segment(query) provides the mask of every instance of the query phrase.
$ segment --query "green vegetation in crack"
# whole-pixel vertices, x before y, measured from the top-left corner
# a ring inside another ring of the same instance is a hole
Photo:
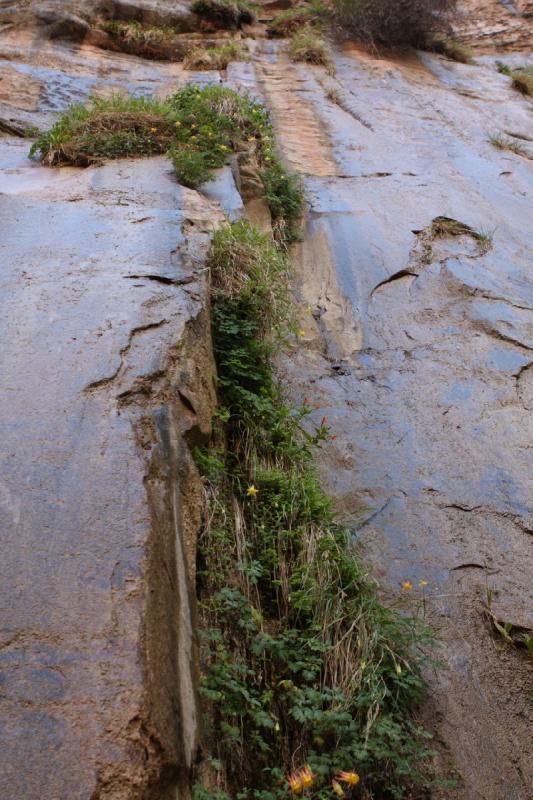
[[[194,800],[286,800],[290,792],[318,800],[329,798],[422,798],[432,783],[427,769],[431,756],[427,734],[412,715],[424,692],[422,647],[429,637],[420,622],[382,605],[376,586],[357,554],[352,531],[338,521],[331,499],[322,491],[313,463],[317,448],[332,436],[326,418],[312,425],[315,413],[306,399],[299,408],[288,404],[272,370],[272,360],[292,327],[289,260],[273,241],[243,221],[216,231],[209,259],[212,288],[212,335],[218,375],[218,413],[210,446],[196,451],[196,461],[205,481],[205,524],[199,541],[198,582],[206,760],[211,766],[195,786]]]
[[[240,153],[257,164],[272,217],[277,240],[287,245],[296,238],[303,197],[299,181],[285,170],[275,148],[272,128],[268,114],[262,105],[228,88],[211,85],[206,87],[186,86],[164,101],[154,99],[117,96],[110,98],[92,98],[87,106],[77,105],[65,112],[51,130],[40,135],[31,150],[31,156],[39,155],[45,165],[70,164],[85,166],[109,158],[144,156],[169,153],[177,178],[184,185],[195,188],[211,178],[215,169],[223,166],[233,154]]]

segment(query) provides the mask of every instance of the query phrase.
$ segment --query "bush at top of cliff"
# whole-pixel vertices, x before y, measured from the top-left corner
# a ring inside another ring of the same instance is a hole
[[[363,40],[373,45],[403,45],[419,47],[426,46],[436,33],[446,31],[449,26],[449,20],[457,0],[334,0],[338,16],[343,26]]]
[[[195,14],[211,23],[215,28],[230,29],[234,29],[239,27],[244,24],[250,24],[254,22],[256,17],[253,5],[245,0],[195,0],[191,6],[191,11]]]

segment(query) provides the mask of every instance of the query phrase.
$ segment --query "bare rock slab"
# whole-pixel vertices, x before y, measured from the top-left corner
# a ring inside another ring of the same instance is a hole
[[[76,799],[172,798],[196,748],[195,666],[190,593],[195,524],[199,504],[194,470],[183,435],[198,441],[208,433],[213,393],[208,332],[204,317],[203,253],[218,212],[196,193],[175,184],[165,159],[119,162],[90,170],[50,170],[28,165],[24,141],[1,140],[0,204],[2,208],[0,323],[2,339],[0,441],[0,525],[3,535],[0,677],[2,684],[0,797]],[[186,481],[187,497],[180,495]]]

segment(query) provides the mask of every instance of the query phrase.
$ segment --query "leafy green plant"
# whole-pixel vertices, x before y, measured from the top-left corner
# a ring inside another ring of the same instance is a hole
[[[211,445],[195,455],[205,481],[206,511],[198,558],[198,592],[202,624],[202,685],[207,743],[218,789],[214,793],[198,784],[194,791],[198,800],[237,798],[276,800],[287,797],[286,772],[306,763],[309,767],[307,796],[322,800],[334,796],[330,780],[343,769],[365,798],[420,797],[430,782],[423,764],[429,757],[428,734],[413,720],[412,711],[424,693],[420,645],[428,641],[426,632],[417,621],[386,608],[379,600],[377,589],[357,554],[348,529],[338,522],[331,499],[322,492],[313,464],[314,451],[332,435],[326,417],[313,425],[313,411],[306,399],[300,407],[288,406],[272,371],[271,360],[293,326],[289,291],[290,267],[282,250],[246,222],[237,222],[215,232],[210,258],[213,340],[218,376],[219,415]]]

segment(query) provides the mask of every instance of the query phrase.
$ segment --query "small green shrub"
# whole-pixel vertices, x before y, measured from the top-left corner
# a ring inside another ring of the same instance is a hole
[[[291,39],[289,47],[289,55],[292,61],[309,63],[322,65],[331,68],[333,64],[330,46],[320,33],[308,26],[298,30]]]
[[[384,607],[353,545],[350,531],[337,521],[332,502],[321,489],[312,461],[315,449],[331,435],[326,418],[311,426],[309,403],[293,408],[285,402],[270,365],[291,320],[288,260],[271,240],[243,221],[216,231],[209,262],[212,284],[212,328],[218,379],[219,421],[211,445],[195,454],[206,487],[206,521],[200,542],[198,580],[204,720],[210,764],[216,773],[215,792],[196,784],[194,796],[197,800],[287,800],[286,773],[307,763],[313,774],[305,796],[314,800],[334,798],[331,780],[340,769],[359,772],[358,796],[378,800],[419,797],[431,783],[423,763],[432,755],[427,747],[428,733],[415,723],[412,712],[425,690],[420,670],[423,659],[416,648],[428,639],[420,623]]]
[[[251,24],[255,21],[256,17],[254,6],[245,0],[195,0],[191,6],[191,11],[201,17],[209,21],[214,27],[224,29],[234,29],[239,27],[243,24]]]
[[[456,0],[382,0],[333,0],[337,15],[344,28],[350,30],[361,39],[372,45],[407,45],[417,47],[426,47],[436,35],[449,27],[449,20],[455,9]]]
[[[454,39],[446,38],[436,38],[432,44],[432,49],[436,52],[441,54],[454,61],[471,65],[475,63],[472,51],[467,47]]]
[[[193,49],[185,56],[183,64],[186,69],[196,69],[211,70],[209,69],[224,70],[233,61],[244,61],[248,60],[248,53],[243,47],[234,42],[229,42],[225,44],[217,47],[207,48],[200,46]]]

